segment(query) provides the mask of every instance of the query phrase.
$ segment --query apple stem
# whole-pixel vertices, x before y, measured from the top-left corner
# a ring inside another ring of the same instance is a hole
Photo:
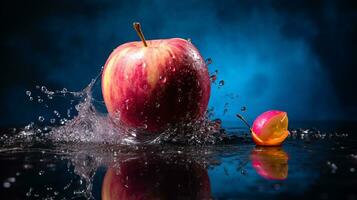
[[[238,114],[236,114],[237,117],[242,121],[243,121],[246,126],[250,129],[251,129],[251,126],[249,124],[242,115]]]
[[[145,47],[146,47],[148,46],[144,37],[144,35],[141,29],[141,26],[139,22],[135,22],[134,21],[133,26],[136,31],[138,35],[142,41]]]

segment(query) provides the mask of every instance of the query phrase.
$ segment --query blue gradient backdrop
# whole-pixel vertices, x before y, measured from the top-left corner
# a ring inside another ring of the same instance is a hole
[[[349,80],[356,60],[354,56],[355,51],[352,45],[354,40],[356,11],[353,6],[326,0],[322,3],[313,3],[306,1],[167,1],[160,0],[146,1],[93,1],[40,1],[8,3],[2,10],[6,31],[1,35],[3,78],[1,92],[1,115],[5,117],[0,120],[0,126],[23,124],[35,120],[41,107],[28,101],[24,91],[33,89],[35,85],[44,85],[54,89],[68,88],[68,90],[79,90],[87,85],[98,72],[113,49],[120,44],[139,39],[132,28],[132,22],[140,21],[147,39],[169,38],[173,37],[190,38],[205,58],[212,58],[213,62],[209,67],[210,71],[219,70],[218,80],[224,80],[225,86],[213,85],[210,106],[214,108],[215,116],[228,120],[235,120],[235,113],[241,113],[241,107],[246,106],[248,110],[244,113],[250,121],[263,111],[271,109],[279,109],[287,111],[291,120],[356,120],[356,106],[354,94],[350,94],[355,82]],[[224,114],[224,106],[227,102],[228,113]]]

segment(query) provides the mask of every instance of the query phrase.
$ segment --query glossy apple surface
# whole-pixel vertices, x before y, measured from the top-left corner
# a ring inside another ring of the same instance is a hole
[[[262,177],[269,180],[285,180],[288,176],[288,155],[282,148],[278,147],[259,147],[254,149],[251,153],[250,157],[252,164],[253,167],[258,174]]]
[[[186,40],[177,38],[172,39],[154,40],[146,40],[147,46],[144,46],[142,42],[132,42],[121,45],[114,50],[106,61],[102,77],[102,91],[105,103],[110,116],[114,117],[119,116],[119,121],[128,127],[143,128],[153,132],[161,130],[168,124],[172,124],[190,121],[200,118],[205,114],[210,96],[210,81],[207,66],[204,60],[195,46]]]
[[[149,157],[145,156],[130,159],[120,162],[118,166],[110,168],[107,171],[102,186],[102,200],[116,200],[129,199],[133,200],[154,199],[169,199],[210,199],[211,195],[209,178],[206,170],[199,164],[192,162],[185,162],[178,159],[174,162],[164,159],[156,157]]]
[[[270,111],[264,112],[264,113],[257,117],[253,124],[251,131],[254,142],[258,145],[263,146],[276,146],[281,144],[286,138],[289,134],[288,127],[288,117],[286,112],[276,110],[272,110]]]

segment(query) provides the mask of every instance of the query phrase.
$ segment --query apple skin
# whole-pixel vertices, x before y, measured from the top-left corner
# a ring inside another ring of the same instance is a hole
[[[288,176],[288,159],[289,159],[288,155],[282,148],[278,147],[256,147],[251,153],[250,157],[252,164],[253,167],[260,176],[266,179],[271,180],[285,180]]]
[[[105,175],[102,186],[102,200],[114,200],[129,199],[133,200],[154,199],[211,199],[210,183],[207,171],[200,165],[194,162],[182,162],[182,160],[178,159],[173,162],[162,158],[150,156],[142,156],[118,162],[116,166],[108,169]]]
[[[253,124],[251,131],[252,137],[255,143],[260,146],[277,146],[281,144],[286,138],[289,134],[288,127],[288,117],[286,112],[275,110],[271,110],[265,112],[256,118]]]
[[[203,117],[206,111],[210,95],[210,83],[209,74],[206,63],[195,46],[186,40],[178,38],[171,38],[173,39],[151,40],[146,41],[148,46],[146,48],[142,42],[132,42],[121,45],[112,52],[105,64],[102,76],[102,90],[104,101],[110,116],[117,118],[120,123],[128,127],[139,128],[143,128],[150,132],[158,132],[168,125],[183,122],[188,122]]]

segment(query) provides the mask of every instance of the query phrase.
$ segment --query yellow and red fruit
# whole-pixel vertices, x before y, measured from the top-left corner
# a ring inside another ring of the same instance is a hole
[[[288,155],[284,150],[279,147],[256,147],[251,153],[250,157],[252,164],[253,167],[260,176],[266,179],[271,180],[285,180],[288,176],[288,159],[289,159]]]
[[[177,38],[157,40],[145,40],[139,25],[134,23],[135,27],[143,42],[131,42],[118,46],[111,54],[105,64],[102,79],[102,91],[105,103],[110,116],[115,117],[118,113],[120,123],[130,127],[138,128],[142,127],[152,132],[159,131],[169,124],[191,121],[202,117],[206,111],[210,95],[210,81],[207,66],[204,60],[195,46],[188,41],[183,39]]]
[[[276,146],[281,144],[286,138],[289,134],[288,127],[288,117],[286,112],[275,110],[264,112],[264,113],[257,117],[252,126],[251,131],[252,137],[255,143],[260,146]]]

